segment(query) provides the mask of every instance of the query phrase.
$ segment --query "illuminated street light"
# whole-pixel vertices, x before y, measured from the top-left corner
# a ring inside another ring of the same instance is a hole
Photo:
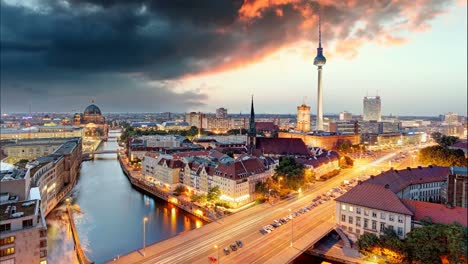
[[[146,222],[149,220],[147,219],[149,218],[145,217],[143,219],[143,255],[145,255],[146,239]]]
[[[220,260],[219,247],[216,245],[214,245],[214,248],[217,249],[217,263],[220,264],[221,263]]]
[[[291,236],[290,247],[294,246],[293,245],[293,223],[294,219],[292,216],[291,221]],[[289,207],[288,211],[291,213],[291,209]]]

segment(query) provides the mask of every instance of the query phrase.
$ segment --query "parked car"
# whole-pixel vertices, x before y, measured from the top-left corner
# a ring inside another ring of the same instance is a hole
[[[236,243],[239,248],[242,248],[243,246],[243,242],[241,240],[237,240]]]
[[[208,258],[211,264],[212,263],[217,263],[217,259],[215,257],[211,256],[209,257]]]
[[[225,247],[223,251],[224,251],[225,255],[229,255],[230,253],[230,251],[228,247]]]
[[[237,251],[237,247],[236,244],[231,244],[230,247],[232,251]]]

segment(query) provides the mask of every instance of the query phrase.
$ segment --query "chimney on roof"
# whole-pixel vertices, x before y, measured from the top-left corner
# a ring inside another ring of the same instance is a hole
[[[385,189],[389,189],[390,185],[389,187],[389,184],[385,184],[385,187],[384,185]]]
[[[358,185],[361,185],[362,183],[362,181],[360,180],[358,180]]]
[[[418,169],[422,170],[422,166],[418,166]]]
[[[429,165],[429,169],[430,167],[432,170],[433,166],[434,165]]]
[[[369,177],[373,180],[375,177],[376,176],[372,175]]]
[[[409,167],[406,168],[408,169],[406,170],[411,171],[411,168]]]
[[[397,170],[394,171],[397,173],[399,173],[399,171]]]

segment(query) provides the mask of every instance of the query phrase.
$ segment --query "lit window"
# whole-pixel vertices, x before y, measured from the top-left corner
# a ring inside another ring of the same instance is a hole
[[[349,211],[351,212],[355,211],[354,210],[353,206],[349,206]]]
[[[346,211],[346,205],[344,204],[342,204],[341,207],[342,210]]]

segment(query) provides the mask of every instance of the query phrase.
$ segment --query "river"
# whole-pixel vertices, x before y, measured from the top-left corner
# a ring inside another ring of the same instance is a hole
[[[143,247],[143,218],[147,216],[146,231],[146,245],[151,244],[168,238],[182,232],[201,227],[204,223],[195,217],[172,205],[158,199],[145,195],[133,188],[121,169],[115,154],[100,154],[92,161],[83,162],[77,184],[70,194],[74,211],[75,220],[81,243],[89,259],[98,264]],[[47,217],[48,229],[48,259],[50,263],[76,263],[76,258],[73,253],[73,242],[68,229],[67,219],[64,213],[64,206],[60,205]],[[113,150],[118,148],[117,142],[109,138],[109,142],[103,142],[99,149],[106,150]],[[116,136],[111,131],[110,136]]]

